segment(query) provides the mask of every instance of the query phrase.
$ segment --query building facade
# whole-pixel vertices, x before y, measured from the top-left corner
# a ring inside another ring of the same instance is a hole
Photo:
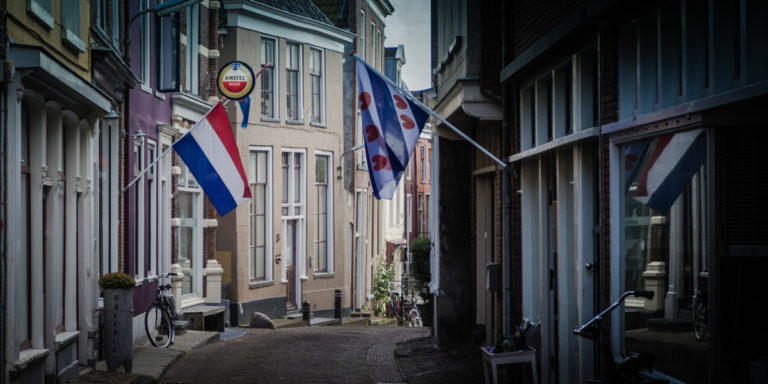
[[[504,85],[505,115],[511,131],[511,156],[507,158],[518,171],[517,215],[521,276],[507,276],[521,281],[521,316],[542,322],[539,343],[542,382],[564,382],[604,376],[597,363],[607,354],[617,359],[624,350],[655,354],[654,374],[686,382],[726,382],[754,380],[765,373],[761,350],[766,338],[755,319],[758,311],[750,302],[758,301],[757,272],[765,267],[765,234],[758,222],[767,205],[755,195],[766,183],[765,173],[757,169],[766,156],[752,139],[767,122],[755,107],[766,103],[766,55],[763,20],[768,10],[762,3],[713,1],[630,6],[619,2],[550,2],[517,1],[505,4],[502,81]],[[610,350],[597,350],[591,340],[574,337],[571,332],[628,290],[653,290],[653,300],[631,297],[610,318]],[[548,17],[530,18],[546,8]]]
[[[112,29],[105,19],[92,19],[91,5],[100,7],[115,6],[106,2],[29,0],[3,3],[2,49],[3,53],[1,134],[3,155],[2,174],[2,247],[3,334],[3,382],[35,383],[56,380],[66,381],[76,376],[80,366],[97,360],[98,335],[97,280],[103,264],[117,244],[114,227],[117,220],[116,200],[108,197],[108,193],[114,191],[119,177],[116,159],[119,133],[117,114],[121,112],[121,97],[104,89],[99,79],[93,79],[93,67],[105,63],[104,58],[92,50],[93,29],[100,29],[117,59],[121,56],[114,41],[119,39],[119,28]],[[119,86],[131,86],[123,70],[115,76]],[[110,160],[101,162],[101,156],[107,154]]]
[[[438,284],[439,288],[436,292],[436,335],[439,342],[448,343],[474,335],[484,342],[500,344],[505,310],[510,310],[511,306],[502,304],[503,294],[496,295],[485,288],[486,265],[502,263],[502,248],[501,203],[502,169],[488,157],[440,122],[435,122],[435,136],[431,149],[435,154],[435,167],[441,171],[430,199],[437,199],[435,211],[439,225],[435,250],[437,269],[433,269],[433,287]],[[500,85],[497,79],[501,61],[499,48],[501,35],[500,5],[495,2],[477,8],[462,0],[432,3],[432,63],[434,88],[436,95],[434,111],[500,159],[504,155],[503,114]],[[421,173],[410,175],[421,182]],[[418,210],[418,189],[414,197]],[[426,200],[426,191],[421,196]]]
[[[259,77],[252,99],[250,118],[246,129],[237,128],[235,135],[254,197],[249,205],[242,205],[221,219],[217,236],[217,250],[224,267],[233,321],[237,324],[248,323],[252,312],[261,312],[273,318],[297,311],[308,300],[315,315],[332,317],[335,291],[341,289],[345,311],[349,313],[350,288],[347,277],[350,273],[347,225],[350,219],[345,212],[349,196],[342,187],[340,159],[343,147],[342,66],[344,48],[354,38],[351,34],[336,27],[309,1],[283,2],[281,7],[274,7],[265,2],[224,1],[226,33],[223,37],[222,57],[225,61],[238,60],[258,69],[272,63]],[[240,125],[243,116],[233,102],[229,107],[232,121]]]

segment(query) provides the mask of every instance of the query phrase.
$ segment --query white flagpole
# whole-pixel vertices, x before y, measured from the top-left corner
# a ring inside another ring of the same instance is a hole
[[[154,160],[138,175],[128,184],[121,190],[121,194],[125,192],[134,184],[146,174],[157,162],[170,152],[170,151],[174,147],[172,146],[186,136],[189,132],[188,130],[184,135],[174,142]],[[221,103],[225,106],[231,100],[226,99]]]
[[[409,91],[403,89],[391,80],[366,62],[355,53],[353,53],[352,56],[365,65],[368,69],[376,74],[385,81],[399,91],[406,97],[417,105],[423,110],[443,123],[457,134],[504,168],[508,168],[507,164],[495,156],[479,144],[470,138],[454,126],[441,116],[415,98]]]

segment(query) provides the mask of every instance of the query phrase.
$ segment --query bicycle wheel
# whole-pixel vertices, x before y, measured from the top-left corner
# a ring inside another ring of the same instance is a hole
[[[417,308],[414,308],[409,311],[408,316],[408,322],[410,327],[422,327],[423,323],[421,318],[420,313]]]
[[[162,348],[166,348],[171,344],[174,334],[173,323],[169,314],[163,308],[156,304],[152,304],[145,315],[145,330],[150,341],[153,346]]]
[[[696,339],[700,341],[704,339],[707,331],[708,313],[708,309],[706,304],[702,302],[698,302],[695,309],[694,314],[694,332]]]

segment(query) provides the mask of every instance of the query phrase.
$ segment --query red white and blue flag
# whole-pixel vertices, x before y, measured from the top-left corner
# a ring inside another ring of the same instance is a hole
[[[375,196],[379,199],[391,200],[398,183],[406,167],[421,132],[428,117],[427,113],[420,108],[368,67],[361,59],[357,58],[358,96],[359,106],[362,119],[362,132],[365,142],[368,169]]]
[[[633,198],[662,213],[666,214],[682,192],[687,188],[695,174],[700,170],[706,159],[706,135],[704,129],[699,129],[665,135],[653,139],[647,146],[642,163],[634,171],[637,175],[637,183]]]
[[[172,145],[174,149],[182,159],[203,189],[221,217],[241,203],[251,198],[251,193],[236,144],[224,106],[220,102],[212,109],[180,139]]]

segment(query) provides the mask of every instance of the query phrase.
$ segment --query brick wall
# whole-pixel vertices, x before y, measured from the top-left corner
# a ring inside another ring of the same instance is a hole
[[[585,4],[585,0],[523,0],[516,1],[511,4],[513,44],[515,57],[533,44],[542,36],[553,28],[564,19],[572,14]]]

